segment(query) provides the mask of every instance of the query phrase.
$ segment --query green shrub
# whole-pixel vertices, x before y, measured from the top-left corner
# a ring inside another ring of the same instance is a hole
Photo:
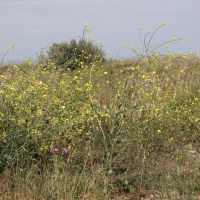
[[[81,67],[81,63],[88,64],[95,61],[100,61],[100,59],[103,63],[105,61],[104,57],[104,53],[98,49],[98,47],[93,45],[91,41],[87,41],[83,39],[80,39],[78,44],[75,39],[74,39],[70,41],[70,44],[66,43],[60,43],[62,44],[57,43],[53,43],[48,52],[49,58],[53,63],[55,63],[56,68],[61,68],[75,70]]]

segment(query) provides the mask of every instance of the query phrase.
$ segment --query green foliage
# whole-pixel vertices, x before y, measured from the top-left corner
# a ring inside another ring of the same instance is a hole
[[[98,47],[93,45],[91,41],[87,41],[84,39],[80,39],[78,44],[75,39],[71,40],[69,44],[67,43],[60,43],[62,44],[55,43],[51,46],[48,52],[49,58],[53,63],[55,63],[56,68],[62,68],[66,69],[68,68],[71,70],[75,70],[81,67],[81,62],[87,65],[95,61],[100,61],[105,62],[104,53],[98,49]]]

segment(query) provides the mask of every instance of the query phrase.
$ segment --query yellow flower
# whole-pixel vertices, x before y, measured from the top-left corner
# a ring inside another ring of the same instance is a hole
[[[149,30],[148,33],[151,33],[151,30]]]
[[[178,54],[181,55],[181,52],[179,50]]]
[[[7,49],[10,51],[15,47],[13,45],[9,45],[11,46]]]
[[[161,130],[158,130],[158,133],[161,133]]]
[[[183,39],[183,37],[182,35],[180,39]]]
[[[122,45],[125,47],[126,45],[127,44]]]
[[[192,53],[194,52],[190,52],[190,55],[194,54]]]
[[[85,24],[86,28],[88,25],[86,22]]]
[[[173,40],[175,40],[175,37],[173,37]]]
[[[166,25],[166,22],[163,22],[163,25]]]
[[[164,47],[167,48],[169,46],[167,45]]]
[[[140,27],[140,30],[142,30],[142,27]]]
[[[108,51],[107,54],[110,54],[110,51]]]
[[[183,71],[185,70],[181,70],[181,73],[185,72]]]
[[[170,50],[167,51],[170,52]]]
[[[105,72],[103,73],[106,75],[109,73]]]
[[[200,120],[198,117],[196,120],[195,118],[195,122],[199,122]]]

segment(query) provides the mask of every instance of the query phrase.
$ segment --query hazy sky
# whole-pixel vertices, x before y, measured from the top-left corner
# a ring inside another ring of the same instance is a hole
[[[149,29],[153,31],[159,26],[166,22],[165,26],[157,31],[152,40],[152,44],[156,44],[162,42],[170,40],[174,37],[177,39],[183,35],[184,39],[176,42],[169,43],[168,46],[172,53],[176,53],[180,51],[183,53],[196,52],[200,44],[200,0],[106,0],[16,0],[0,0],[0,18],[1,30],[0,61],[10,45],[14,45],[14,49],[5,56],[5,62],[12,60],[24,61],[26,59],[36,59],[36,52],[40,53],[41,49],[48,45],[51,40],[54,43],[68,42],[72,39],[79,39],[78,35],[82,36],[85,24],[87,22],[92,31],[87,35],[95,38],[94,44],[99,45],[104,40],[104,52],[110,51],[111,53],[107,58],[116,57],[119,50],[125,42],[127,46],[118,53],[118,58],[124,58],[136,56],[130,48],[131,45],[142,53],[142,45],[139,38],[139,30],[141,26],[143,27],[141,34],[142,40]]]

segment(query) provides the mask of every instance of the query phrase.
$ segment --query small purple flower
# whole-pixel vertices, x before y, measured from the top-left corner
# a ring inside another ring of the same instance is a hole
[[[136,80],[132,80],[135,82],[136,82]]]
[[[23,169],[19,169],[19,171],[23,172]]]
[[[97,126],[93,127],[97,130],[98,130],[98,127]]]
[[[147,106],[147,103],[145,103],[145,106]]]
[[[141,145],[137,145],[135,146],[139,146]]]
[[[126,81],[124,80],[126,79],[122,78],[123,81]]]
[[[78,107],[76,107],[75,110],[78,110]]]
[[[57,149],[53,149],[53,153],[56,154],[60,151]]]
[[[32,161],[38,161],[34,158],[32,158]]]
[[[41,171],[40,167],[39,169],[38,167],[37,171]]]
[[[119,127],[116,128],[119,129]]]
[[[111,140],[114,141],[116,139],[114,138]]]
[[[100,167],[100,165],[97,165],[97,167]]]
[[[136,104],[138,104],[137,100],[136,99],[134,100]]]
[[[53,162],[53,159],[49,159],[49,161]]]
[[[45,107],[43,107],[44,111],[46,111],[48,109]]]
[[[63,153],[68,153],[68,150],[65,148],[61,149],[65,152]]]

